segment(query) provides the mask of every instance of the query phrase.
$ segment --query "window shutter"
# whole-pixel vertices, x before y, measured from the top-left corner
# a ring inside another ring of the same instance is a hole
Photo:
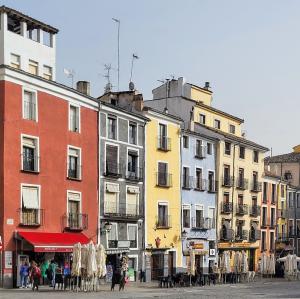
[[[38,192],[38,188],[34,187],[23,187],[22,190],[22,199],[24,208],[29,209],[38,209],[39,207]]]

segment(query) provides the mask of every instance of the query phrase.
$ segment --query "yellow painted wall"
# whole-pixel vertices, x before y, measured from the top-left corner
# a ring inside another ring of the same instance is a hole
[[[146,125],[146,164],[145,168],[146,174],[146,222],[146,238],[147,242],[146,247],[149,248],[151,247],[156,248],[155,244],[155,240],[158,236],[161,240],[160,248],[170,247],[176,249],[176,267],[182,267],[182,253],[180,235],[181,237],[181,215],[180,170],[180,125],[172,121],[160,120],[159,118],[152,116],[150,112],[145,115],[152,120]],[[158,161],[168,163],[168,171],[172,176],[172,186],[169,188],[160,187],[156,186],[156,173],[158,170]],[[171,215],[171,228],[167,229],[156,229],[156,218],[158,215],[158,202],[168,202],[168,214]],[[168,136],[171,140],[171,150],[166,152],[157,149],[157,144],[158,130],[160,121],[165,124],[167,124],[167,132]]]
[[[286,183],[282,182],[280,182],[278,186],[278,196],[277,205],[277,209],[280,210],[282,209],[282,204],[281,204],[283,201],[283,208],[286,212],[287,210],[287,196]],[[283,218],[279,217],[278,219],[277,217],[278,230],[276,231],[280,234],[285,233],[287,237],[288,222],[288,218]],[[281,196],[281,186],[283,186],[284,190],[283,194]],[[285,225],[285,231],[282,231],[282,225]]]
[[[214,128],[214,120],[217,119],[221,121],[221,125],[220,130],[224,132],[229,133],[229,125],[231,124],[235,126],[235,135],[240,137],[242,133],[242,128],[240,123],[236,120],[227,117],[219,113],[210,110],[209,107],[201,107],[195,106],[194,109],[194,120],[195,122],[199,122],[200,118],[199,114],[204,114],[206,117],[206,122],[205,124],[206,126]]]
[[[194,86],[192,86],[191,89],[191,99],[192,99],[198,102],[201,102],[206,105],[211,106],[212,96],[211,92],[200,89]]]

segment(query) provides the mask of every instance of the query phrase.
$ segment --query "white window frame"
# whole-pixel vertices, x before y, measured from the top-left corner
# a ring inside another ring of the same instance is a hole
[[[119,144],[110,142],[105,142],[105,146],[104,159],[104,172],[106,171],[107,167],[107,160],[106,158],[107,154],[106,156],[107,150],[107,145],[113,146],[117,147],[118,151],[117,149],[117,161],[118,171],[120,171],[119,166],[120,151],[120,147]],[[127,166],[126,164],[126,168],[127,170]],[[108,139],[111,140],[113,139]]]
[[[136,233],[137,231],[136,236],[136,245],[138,246],[134,247],[130,247],[128,248],[137,250],[139,246],[138,245],[138,224],[127,223],[127,228],[126,226],[127,232],[127,240],[130,241],[129,238],[129,234],[128,230],[129,226],[132,226],[137,228]]]
[[[47,80],[53,80],[53,69],[52,67],[47,65],[43,65],[43,78]],[[47,67],[50,71],[50,73],[47,73],[46,71]],[[46,78],[45,75],[50,77],[50,79]]]
[[[106,199],[106,194],[109,193],[105,190],[107,189],[106,186],[108,184],[118,186],[118,190],[119,190],[118,192],[115,192],[117,197],[117,202],[116,213],[120,212],[119,211],[119,207],[120,209],[119,205],[120,201],[119,201],[120,189],[120,184],[116,183],[114,183],[107,181],[106,183],[105,181],[104,188],[104,198],[103,211],[104,215],[106,211],[105,207]]]
[[[215,117],[214,122],[214,127],[215,129],[219,129],[220,131],[221,127],[221,120],[220,119],[216,119]],[[220,127],[216,127],[216,122],[218,122],[219,126]]]
[[[37,91],[30,88],[24,87],[23,85],[22,90],[22,117],[23,119],[33,121],[38,122],[38,100]],[[29,119],[25,118],[24,104],[25,100],[25,92],[28,92],[33,94],[35,99],[35,119]]]
[[[183,228],[191,229],[192,225],[191,218],[191,204],[184,204],[183,202],[182,207],[182,228],[185,229]],[[189,210],[189,222],[190,226],[188,227],[184,226],[183,215],[183,211],[185,210]]]
[[[228,130],[230,134],[236,135],[236,125],[231,123],[230,122]],[[231,132],[231,128],[233,127],[234,129],[234,133]]]
[[[41,185],[33,184],[21,183],[20,186],[20,211],[22,212],[22,205],[23,191],[23,187],[33,187],[38,189],[38,205],[39,203],[38,210],[38,216],[39,224],[41,224],[41,216],[40,212],[41,208]],[[19,218],[20,224],[22,221],[22,214],[21,212],[20,215],[20,220]]]
[[[33,75],[38,76],[39,74],[39,62],[35,61],[36,60],[29,59],[28,62],[28,72]],[[32,65],[34,65],[35,68],[36,66],[36,74],[31,73],[30,70],[30,65],[34,66]]]
[[[111,222],[112,227],[114,224],[116,227],[116,234],[117,240],[115,241],[119,241],[118,227],[118,223],[115,222]],[[106,239],[107,247],[108,249],[112,249],[112,247],[109,247],[109,241],[108,237],[109,233],[106,233]]]
[[[109,140],[117,140],[115,141],[119,140],[119,131],[118,133],[119,125],[119,117],[116,115],[111,113],[107,113],[109,114],[106,114],[106,138]],[[110,138],[109,135],[109,118],[111,117],[115,118],[116,122],[116,138],[114,139]]]
[[[81,215],[82,211],[82,193],[79,191],[71,190],[67,190],[67,195],[66,210],[68,215],[69,213],[68,205],[69,201],[69,193],[79,194],[80,198],[78,201],[80,202],[79,207],[80,207],[79,212]]]
[[[21,170],[25,169],[24,168],[23,161],[23,137],[30,139],[36,140],[35,141],[35,154],[37,158],[37,170],[36,168],[35,172],[40,172],[40,163],[39,159],[40,155],[39,138],[38,136],[34,136],[25,134],[21,134],[21,156]]]
[[[138,123],[134,121],[128,120],[128,144],[134,145],[138,145]],[[134,124],[136,128],[136,134],[135,139],[136,137],[136,143],[131,143],[130,140],[130,124]]]
[[[139,175],[139,163],[140,153],[139,149],[131,147],[127,147],[126,153],[127,151],[126,160],[126,175],[128,175],[128,155],[129,151],[136,152],[137,154],[137,175]],[[119,155],[119,147],[118,149],[118,157]]]
[[[20,69],[21,67],[21,56],[17,54],[13,53],[10,53],[10,66],[16,69]],[[18,66],[16,67],[15,67],[11,65],[16,65],[12,60],[13,55],[16,59],[17,57],[18,62]]]
[[[69,150],[72,149],[77,150],[79,153],[79,163],[78,161],[79,167],[79,176],[78,178],[74,178],[72,179],[82,180],[82,152],[81,148],[71,145],[67,145],[67,176],[68,178],[69,162]]]
[[[68,128],[70,132],[77,133],[81,133],[81,109],[80,105],[69,102],[68,113]],[[70,110],[71,112],[71,106],[76,108],[78,115],[78,126],[77,131],[73,131],[71,127],[71,115]]]
[[[128,199],[127,201],[128,195],[128,188],[134,188],[138,190],[138,193],[134,193],[136,194],[136,202],[138,209],[139,212],[140,204],[140,190],[139,186],[133,185],[126,185],[126,198],[125,196],[126,204],[126,214],[128,210]]]

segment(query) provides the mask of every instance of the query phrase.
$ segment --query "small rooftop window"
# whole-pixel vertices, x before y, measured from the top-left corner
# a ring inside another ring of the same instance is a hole
[[[16,18],[12,16],[8,15],[7,20],[7,27],[8,31],[15,32],[13,33],[21,34],[21,24],[20,20],[19,20]]]
[[[38,28],[33,25],[27,24],[27,37],[32,40],[37,41],[38,41]]]
[[[45,31],[43,31],[43,44],[49,47],[52,47],[52,37],[50,33]]]

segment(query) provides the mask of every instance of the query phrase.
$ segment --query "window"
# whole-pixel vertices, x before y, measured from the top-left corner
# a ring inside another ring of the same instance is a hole
[[[243,194],[238,194],[238,204],[239,206],[243,206]]]
[[[275,243],[274,232],[270,232],[270,251],[274,251],[275,249]]]
[[[235,126],[231,124],[229,126],[229,133],[234,134],[235,134]]]
[[[189,168],[187,167],[183,167],[183,174],[182,181],[183,185],[182,183],[183,188],[190,188],[190,183]]]
[[[238,177],[238,186],[239,188],[243,188],[245,187],[244,180],[244,170],[243,168],[239,168]]]
[[[272,184],[272,192],[271,197],[272,195],[271,199],[271,203],[274,204],[276,203],[276,184]]]
[[[288,196],[289,194],[289,199],[288,197],[289,201],[288,204],[289,202],[289,207],[294,207],[293,193],[291,192],[289,192]]]
[[[194,227],[198,228],[202,227],[204,215],[203,210],[203,206],[196,205],[195,209],[196,209],[195,211],[196,215],[195,220],[196,224],[195,222]]]
[[[284,185],[281,185],[281,197],[284,197],[285,195],[284,189]]]
[[[129,125],[129,143],[132,144],[136,144],[137,142],[137,125],[134,123],[130,122]]]
[[[261,223],[262,221],[262,225],[264,228],[267,224],[267,207],[263,207],[262,210],[262,219]]]
[[[33,74],[34,75],[38,75],[38,62],[31,60],[29,60],[29,67],[28,69],[29,73]]]
[[[68,148],[68,178],[72,179],[76,179],[80,180],[81,178],[81,150],[77,148],[69,147]]]
[[[48,80],[52,80],[52,67],[44,65],[43,68],[43,78]]]
[[[201,168],[197,168],[196,171],[196,189],[199,190],[203,190],[204,188],[204,183],[202,177],[202,170]]]
[[[168,137],[167,136],[167,126],[165,124],[161,124],[160,122],[159,126],[159,130],[158,145],[158,149],[166,151],[170,150],[170,142]]]
[[[118,246],[118,236],[117,223],[111,223],[112,225],[111,229],[108,233],[107,231],[108,247],[109,248],[117,248]]]
[[[268,189],[267,191],[268,187],[268,183],[267,182],[263,182],[263,203],[267,203],[267,193]]]
[[[116,139],[117,137],[117,121],[116,117],[112,116],[108,116],[108,138],[111,139]]]
[[[34,24],[33,26],[29,26],[29,24],[27,24],[27,37],[30,39],[34,41],[38,41],[38,32],[37,28],[34,27]]]
[[[208,142],[207,145],[207,154],[212,155],[212,144]]]
[[[131,216],[135,216],[139,215],[139,188],[137,187],[127,187],[127,191],[126,206],[126,215]]]
[[[76,192],[68,192],[68,203],[67,227],[71,229],[78,229],[82,228],[83,221],[81,212],[81,194]]]
[[[159,186],[163,186],[167,187],[170,186],[170,180],[168,172],[168,164],[163,162],[158,162],[158,168],[157,181],[157,185]]]
[[[205,125],[206,121],[206,116],[204,114],[200,114],[200,116],[199,120],[200,124],[201,124]]]
[[[216,185],[215,187],[214,173],[213,171],[209,171],[208,174],[208,190],[206,191],[211,192],[215,192]]]
[[[215,208],[209,207],[208,210],[208,218],[211,219],[212,227],[213,228],[215,227],[214,223],[215,217]]]
[[[245,159],[245,147],[241,146],[239,148],[239,158],[241,159]]]
[[[183,137],[183,147],[185,148],[189,148],[189,137],[185,135]]]
[[[224,193],[223,197],[224,203],[229,203],[229,193],[225,192],[227,193]]]
[[[43,31],[43,44],[49,47],[52,47],[53,46],[52,41],[52,34],[48,32]]]
[[[15,54],[11,54],[11,61],[10,66],[17,69],[20,69],[20,56]]]
[[[137,240],[138,229],[137,225],[131,224],[127,224],[127,238],[130,242],[130,248],[136,248],[138,247]]]
[[[258,163],[258,151],[253,151],[253,162]]]
[[[300,208],[300,195],[298,192],[296,196],[298,197],[296,197],[297,201],[297,208]]]
[[[228,165],[224,165],[224,167],[223,174],[224,172],[223,185],[226,186],[231,186],[232,182],[231,181],[230,170],[230,166]]]
[[[205,156],[205,148],[203,144],[202,140],[196,140],[196,150],[195,157],[200,158],[204,158]]]
[[[220,120],[215,119],[214,122],[214,128],[219,129],[220,129],[221,124]]]
[[[8,31],[13,32],[17,34],[21,34],[21,23],[19,18],[18,20],[18,18],[11,15],[8,15],[7,18],[7,27]]]
[[[231,155],[231,143],[227,142],[225,142],[225,155]]]
[[[190,228],[190,207],[186,205],[184,205],[183,208],[183,227],[186,228]]]
[[[134,151],[129,150],[128,153],[128,164],[127,166],[128,176],[132,178],[138,178],[138,169],[137,165],[138,161],[138,153]]]
[[[119,210],[119,185],[117,184],[110,183],[106,183],[105,186],[104,203],[104,214],[108,215],[111,214],[118,214]]]
[[[252,176],[253,184],[253,189],[251,190],[257,191],[259,190],[258,177],[258,173],[255,171],[254,171]]]
[[[25,185],[21,185],[22,198],[22,202],[20,218],[20,223],[23,225],[39,225],[41,224],[40,219],[40,191],[39,186]]]
[[[266,232],[264,231],[262,231],[262,235],[261,246],[261,250],[264,251],[266,250]]]
[[[39,172],[39,151],[38,138],[34,138],[25,136],[22,136],[22,170],[24,171],[35,172]]]
[[[80,111],[79,107],[71,105],[69,107],[69,130],[73,132],[79,132],[80,126],[80,120],[79,122],[80,115]]]
[[[276,223],[275,213],[275,209],[273,208],[271,208],[271,214],[270,225],[271,227],[275,227]]]
[[[106,148],[106,168],[105,174],[107,175],[111,175],[115,176],[119,175],[118,153],[118,147],[113,145],[108,145],[107,143]]]
[[[35,92],[24,90],[23,93],[23,118],[25,119],[37,121],[37,97]]]
[[[170,226],[169,221],[168,211],[168,207],[167,205],[163,203],[159,203],[158,206],[158,217],[157,226],[160,227],[165,227],[165,228]]]

